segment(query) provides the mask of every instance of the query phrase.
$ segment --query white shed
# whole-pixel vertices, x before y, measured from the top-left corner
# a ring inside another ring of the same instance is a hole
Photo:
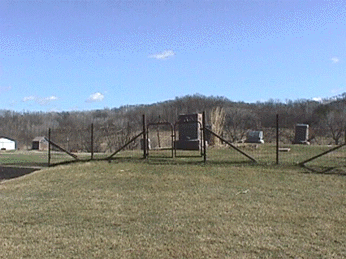
[[[0,136],[0,150],[15,150],[16,148],[16,141],[12,139],[2,136]]]

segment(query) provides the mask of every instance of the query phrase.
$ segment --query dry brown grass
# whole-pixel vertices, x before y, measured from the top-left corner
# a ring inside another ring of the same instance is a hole
[[[0,184],[0,258],[346,258],[346,180],[345,176],[308,174],[300,169],[292,168],[248,166],[206,165],[131,163],[112,163],[97,162],[46,169],[21,178]]]

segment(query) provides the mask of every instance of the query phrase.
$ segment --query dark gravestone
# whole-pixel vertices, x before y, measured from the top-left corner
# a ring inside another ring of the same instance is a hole
[[[293,144],[309,144],[308,140],[309,134],[309,125],[307,124],[297,124],[295,130],[295,138]]]
[[[176,143],[176,147],[177,149],[188,150],[198,150],[201,148],[202,138],[201,128],[202,122],[202,114],[190,114],[186,115],[180,115],[178,121],[179,139]]]

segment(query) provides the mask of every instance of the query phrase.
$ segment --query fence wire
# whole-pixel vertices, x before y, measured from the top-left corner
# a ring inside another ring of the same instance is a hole
[[[95,159],[107,159],[111,154],[119,149],[132,139],[139,131],[140,129],[128,127],[121,129],[114,127],[100,127],[91,125],[91,127],[75,129],[51,129],[50,132],[51,147],[50,154],[50,164],[56,164],[77,161],[83,161]],[[132,158],[141,156],[141,150],[140,139],[136,139],[124,148],[116,157],[128,157]]]
[[[255,160],[260,164],[273,164],[278,163],[284,165],[298,165],[307,160],[320,154],[326,154],[303,164],[307,167],[317,168],[321,171],[333,168],[346,168],[346,154],[345,147],[337,149],[332,152],[325,153],[329,150],[343,143],[344,138],[338,139],[338,145],[332,137],[325,133],[325,129],[309,126],[305,144],[295,144],[296,132],[296,125],[302,123],[297,119],[296,124],[279,128],[274,125],[270,127],[260,127],[260,125],[244,128],[237,128],[236,131],[224,130],[221,135],[224,140],[213,146],[209,145],[207,149],[207,161],[218,163],[253,163],[244,153]],[[55,145],[51,146],[50,162],[54,164],[74,161],[96,159],[107,159],[116,152],[115,158],[142,158],[144,141],[140,135],[143,130],[142,125],[128,125],[122,128],[111,126],[106,127],[95,125],[78,129],[74,128],[56,129],[51,129],[51,140]],[[201,150],[195,151],[174,150],[175,133],[170,123],[164,124],[155,123],[147,125],[146,134],[148,140],[147,147],[147,154],[149,158],[155,158],[188,157],[193,158],[202,156]],[[252,143],[247,140],[247,134],[252,131],[261,131],[263,135],[262,142]],[[211,135],[206,133],[207,143],[211,142]],[[227,141],[233,144],[228,146]],[[134,139],[135,135],[140,137]],[[249,123],[250,126],[256,123]],[[120,148],[121,152],[117,153]]]

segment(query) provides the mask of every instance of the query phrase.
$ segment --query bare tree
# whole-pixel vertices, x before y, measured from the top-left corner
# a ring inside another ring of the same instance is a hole
[[[211,111],[210,119],[211,117],[211,130],[218,135],[222,135],[223,130],[225,122],[225,110],[222,108],[218,106]],[[214,136],[211,139],[211,145],[220,145],[221,143],[220,139]]]
[[[231,108],[226,111],[225,127],[225,131],[232,142],[242,141],[245,137],[248,130],[253,129],[257,129],[259,125],[259,123],[256,117],[256,115],[249,110],[240,108]]]
[[[331,137],[334,141],[335,145],[339,145],[340,140],[344,134],[344,133],[346,129],[346,113],[343,111],[332,110],[334,111],[329,112],[325,118],[324,120],[329,131]]]

